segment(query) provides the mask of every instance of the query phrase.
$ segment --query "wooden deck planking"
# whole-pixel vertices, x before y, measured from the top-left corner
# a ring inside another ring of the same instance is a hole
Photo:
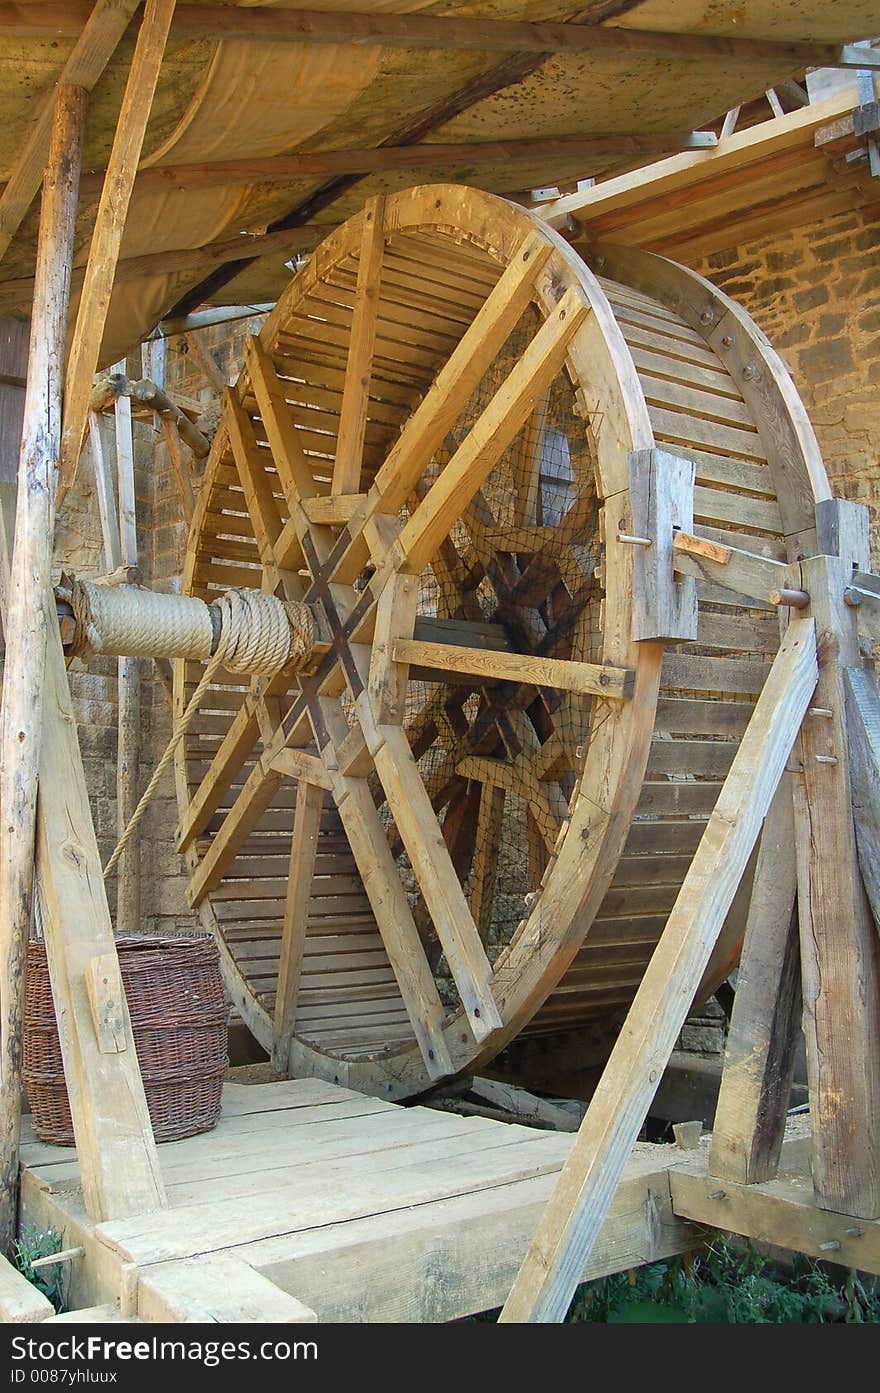
[[[138,1264],[140,1317],[146,1320],[199,1319],[194,1281],[200,1263],[238,1264],[265,1281],[266,1309],[284,1310],[281,1293],[316,1311],[320,1320],[447,1320],[502,1302],[572,1142],[572,1136],[414,1106],[406,1108],[311,1078],[258,1085],[225,1084],[223,1114],[216,1130],[158,1148],[169,1199],[169,1224],[158,1213],[144,1220],[94,1226],[83,1213],[75,1152],[27,1138],[24,1148],[24,1217],[57,1224],[87,1251],[73,1275],[75,1304],[114,1304],[126,1262]],[[680,1251],[694,1241],[692,1229],[672,1215],[665,1165],[654,1148],[641,1147],[592,1263],[597,1274]],[[248,1278],[254,1311],[243,1318],[259,1320],[260,1280]]]

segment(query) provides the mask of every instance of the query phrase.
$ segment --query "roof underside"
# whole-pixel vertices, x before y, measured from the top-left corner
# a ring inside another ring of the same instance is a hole
[[[178,171],[173,176],[145,175],[135,184],[121,258],[155,257],[141,275],[130,265],[115,288],[102,359],[107,363],[149,331],[171,309],[196,303],[253,303],[276,299],[289,278],[292,243],[208,284],[209,264],[164,269],[162,256],[275,228],[335,224],[360,208],[370,195],[423,182],[462,182],[504,194],[631,166],[648,158],[630,146],[598,153],[542,147],[531,157],[486,162],[471,150],[447,163],[353,173],[309,173],[266,183],[237,174],[226,183],[220,170],[194,173],[190,167],[309,153],[359,151],[418,143],[451,145],[633,134],[657,138],[656,153],[678,150],[690,131],[792,74],[792,62],[777,54],[664,55],[629,52],[533,52],[208,38],[182,26],[171,30],[147,133],[141,169]],[[781,41],[848,42],[870,33],[877,23],[874,0],[595,0],[580,8],[560,0],[488,0],[479,4],[403,0],[311,0],[311,10],[533,22],[569,21],[635,29]],[[7,176],[75,41],[71,23],[62,35],[0,30],[0,163]],[[84,169],[99,171],[106,165],[136,33],[133,23],[91,97]],[[0,266],[0,307],[9,308],[16,292],[8,284],[33,274],[38,215],[37,199]],[[100,180],[83,185],[76,264],[84,264]],[[46,2],[48,10],[85,13],[84,7]],[[3,9],[38,12],[44,0]],[[203,0],[206,15],[218,7]]]

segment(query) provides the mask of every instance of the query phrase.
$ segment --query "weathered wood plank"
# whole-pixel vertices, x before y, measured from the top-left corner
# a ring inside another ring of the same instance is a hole
[[[0,820],[0,1075],[3,1085],[0,1107],[0,1252],[8,1251],[14,1234],[18,1177],[18,1146],[22,1097],[22,1034],[24,1017],[25,963],[33,900],[34,838],[43,717],[43,687],[48,623],[57,628],[54,613],[49,614],[44,600],[49,591],[54,527],[53,479],[61,432],[62,384],[71,267],[74,248],[77,192],[86,114],[86,97],[83,89],[63,87],[57,91],[42,204],[18,473],[18,492],[4,501],[4,523],[10,524],[1,579],[5,649],[2,713],[0,721],[0,790],[5,815]],[[11,517],[15,514],[15,544],[13,553]]]
[[[147,0],[123,99],[95,222],[75,327],[73,331],[65,381],[64,415],[57,497],[59,508],[75,475],[84,434],[93,379],[98,362],[130,197],[176,0]]]
[[[287,1072],[290,1039],[295,1029],[297,1004],[302,972],[303,958],[324,794],[322,788],[302,782],[298,788],[289,862],[287,891],[278,964],[278,977],[274,1015],[273,1060],[279,1072]]]
[[[746,1185],[773,1178],[777,1172],[791,1090],[800,1010],[800,970],[795,903],[797,879],[794,849],[794,824],[789,781],[784,777],[765,821],[753,885],[745,936],[713,1130],[709,1164],[710,1174]]]

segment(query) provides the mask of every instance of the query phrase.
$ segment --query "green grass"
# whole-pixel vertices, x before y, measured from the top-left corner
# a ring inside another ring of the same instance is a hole
[[[719,1234],[705,1251],[613,1275],[579,1287],[567,1318],[569,1322],[618,1323],[695,1323],[792,1324],[880,1323],[880,1280],[793,1255],[791,1266],[779,1264],[745,1242],[732,1244]]]
[[[46,1296],[59,1313],[65,1309],[65,1294],[64,1290],[65,1264],[49,1265],[34,1269],[33,1264],[35,1259],[59,1252],[63,1249],[63,1234],[52,1228],[41,1230],[34,1224],[25,1224],[13,1246],[12,1259],[18,1270],[40,1291]]]

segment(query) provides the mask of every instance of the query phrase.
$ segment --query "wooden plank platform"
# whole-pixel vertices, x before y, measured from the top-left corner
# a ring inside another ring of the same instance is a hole
[[[62,1229],[65,1247],[83,1245],[86,1255],[71,1264],[71,1305],[142,1320],[443,1322],[503,1304],[574,1137],[570,1135],[414,1106],[402,1107],[312,1078],[256,1085],[226,1084],[222,1119],[213,1132],[158,1147],[170,1208],[152,1215],[94,1225],[85,1215],[75,1152],[26,1138],[23,1148],[22,1219]],[[680,1252],[695,1242],[695,1229],[672,1213],[668,1168],[685,1155],[673,1147],[637,1146],[584,1276],[597,1276]],[[209,1272],[228,1274],[223,1281],[205,1278]]]

